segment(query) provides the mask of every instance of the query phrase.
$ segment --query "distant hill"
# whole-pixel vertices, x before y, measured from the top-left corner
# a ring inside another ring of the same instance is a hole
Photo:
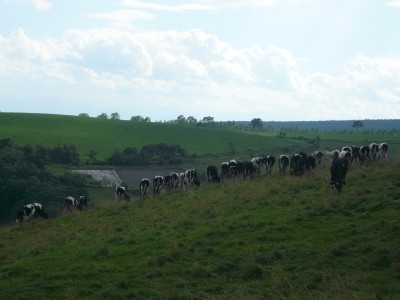
[[[318,129],[321,131],[349,130],[355,129],[352,127],[354,120],[346,120],[342,121],[334,120],[328,121],[267,121],[263,123],[265,127],[271,126],[277,128],[278,130],[282,128],[297,128],[300,130],[313,130]],[[400,119],[392,119],[390,120],[361,120],[365,126],[359,129],[361,130],[385,130],[400,129]]]

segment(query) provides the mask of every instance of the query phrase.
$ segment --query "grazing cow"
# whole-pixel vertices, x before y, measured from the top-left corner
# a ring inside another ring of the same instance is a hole
[[[207,168],[207,174],[208,182],[211,183],[220,182],[220,178],[218,174],[218,170],[216,166],[214,165],[209,165]]]
[[[78,200],[71,196],[67,196],[64,200],[64,214],[67,211],[71,212],[77,208],[79,203],[78,204]]]
[[[179,187],[181,190],[185,190],[186,188],[185,176],[185,172],[183,172],[179,174]]]
[[[271,174],[272,172],[272,170],[276,160],[274,156],[271,155],[266,157],[266,172],[267,174]]]
[[[224,179],[229,178],[229,162],[223,162],[221,165],[221,179],[224,180]]]
[[[115,192],[115,197],[117,202],[122,201],[120,200],[125,200],[130,201],[130,197],[128,193],[126,192],[126,188],[123,186],[117,186]]]
[[[289,165],[289,157],[286,155],[280,155],[280,157],[278,161],[279,171],[279,173],[284,174],[285,174],[286,170]]]
[[[153,180],[153,197],[159,195],[160,195],[162,189],[164,184],[164,177],[162,176],[155,176]]]
[[[316,160],[314,156],[308,156],[304,158],[304,169],[307,170],[308,174],[310,175],[314,175],[315,170],[316,166]]]
[[[370,151],[370,157],[373,163],[374,162],[378,159],[376,158],[378,158],[379,146],[377,143],[372,143],[369,145]]]
[[[379,145],[379,158],[386,159],[387,154],[388,150],[388,148],[389,148],[387,143],[382,143],[380,144]]]
[[[333,186],[335,187],[338,193],[341,193],[343,185],[347,184],[346,183],[345,178],[346,180],[346,176],[348,169],[349,161],[345,158],[337,158],[333,159],[332,164],[330,169],[331,175],[331,179],[330,184],[333,190]]]
[[[194,169],[190,169],[185,172],[185,183],[186,187],[187,187],[191,188],[189,187],[196,186],[196,187],[200,186],[200,183],[198,179],[198,174],[196,170]]]
[[[80,196],[77,201],[77,209],[81,211],[88,208],[88,200],[86,196]]]
[[[369,146],[362,146],[361,148],[360,146],[359,157],[359,161],[360,161],[362,165],[369,165],[371,161],[370,153],[370,149]]]
[[[164,176],[164,186],[167,193],[171,192],[172,190],[172,180],[171,175],[168,175]]]
[[[301,176],[304,174],[305,164],[305,160],[307,156],[308,155],[303,152],[298,153],[300,154],[294,154],[291,159],[290,161],[291,175],[297,176]]]
[[[174,172],[170,174],[171,180],[171,189],[172,191],[176,191],[178,189],[180,182],[180,177],[178,173]]]
[[[16,223],[25,222],[29,222],[30,219],[34,217],[36,218],[40,217],[44,219],[47,219],[48,217],[47,213],[43,210],[43,205],[39,203],[35,203],[31,204],[28,204],[23,207],[22,212],[20,209],[17,213]]]
[[[320,151],[314,151],[313,154],[314,159],[315,157],[316,164],[317,166],[321,165],[324,155],[324,153]]]
[[[255,157],[251,159],[251,163],[253,164],[255,171],[256,174],[259,175],[261,174],[261,167],[263,163],[264,159],[263,159],[259,157]]]
[[[351,149],[352,155],[351,159],[351,163],[355,162],[359,158],[360,152],[360,147],[354,146],[352,146]]]
[[[143,178],[140,183],[139,185],[140,193],[140,199],[146,199],[149,192],[150,186],[150,180],[147,178]]]
[[[230,160],[229,163],[229,176],[231,179],[235,179],[238,175],[237,165],[238,165],[237,161],[235,160]]]

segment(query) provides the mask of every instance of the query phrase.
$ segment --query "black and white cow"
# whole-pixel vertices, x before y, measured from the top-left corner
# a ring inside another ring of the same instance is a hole
[[[160,195],[162,189],[164,184],[164,177],[162,176],[155,176],[153,180],[153,197],[159,195]]]
[[[164,186],[166,193],[170,193],[172,190],[172,180],[170,175],[165,175],[164,178]]]
[[[238,173],[237,166],[238,164],[236,160],[230,160],[228,165],[229,167],[229,178],[234,179],[236,179],[238,177]]]
[[[308,173],[308,175],[314,175],[315,170],[316,166],[316,160],[314,156],[308,156],[302,159],[304,159],[304,168]]]
[[[359,159],[360,151],[360,147],[354,146],[351,147],[352,152],[351,163],[352,165],[355,162]]]
[[[276,161],[275,157],[272,155],[268,155],[270,156],[267,156],[265,160],[266,166],[266,172],[267,174],[271,174],[272,172],[273,167]]]
[[[171,180],[171,189],[172,191],[176,191],[178,188],[180,184],[180,177],[178,173],[174,172],[170,174]]]
[[[221,165],[221,179],[224,180],[228,178],[229,178],[229,162],[223,162]]]
[[[286,170],[289,165],[289,157],[286,155],[280,155],[278,162],[279,169],[279,173],[284,174],[285,174]]]
[[[71,196],[67,196],[64,200],[64,213],[68,211],[71,212],[78,208],[79,203],[77,199]]]
[[[322,161],[323,161],[324,153],[320,151],[314,151],[313,154],[312,154],[315,159],[316,164],[317,166],[321,165]]]
[[[251,159],[251,163],[253,164],[255,171],[256,174],[259,175],[261,174],[261,168],[264,161],[264,159],[260,157],[255,157]]]
[[[122,200],[125,200],[130,201],[130,196],[127,192],[125,187],[123,186],[117,186],[115,190],[115,200],[118,202]]]
[[[149,192],[150,186],[150,180],[147,178],[143,178],[140,183],[139,185],[140,193],[140,199],[146,199]]]
[[[290,162],[291,174],[293,176],[301,176],[304,174],[305,166],[305,159],[307,158],[307,154],[303,152],[301,152],[297,154],[294,154],[291,158]]]
[[[370,157],[372,161],[373,162],[374,162],[378,159],[379,145],[376,143],[372,143],[369,145],[370,151]]]
[[[349,160],[345,158],[333,158],[330,170],[331,174],[331,179],[330,184],[332,188],[335,187],[338,193],[341,193],[343,185],[347,184],[346,183],[345,178],[346,180],[346,175],[348,170],[349,162]]]
[[[211,183],[218,183],[220,182],[220,178],[218,174],[218,170],[216,166],[214,165],[209,165],[207,168],[207,174],[208,182]]]
[[[371,161],[370,153],[370,149],[369,146],[362,146],[361,148],[360,146],[359,156],[359,160],[362,165],[369,165]]]
[[[22,210],[17,211],[16,223],[25,222],[27,222],[34,217],[36,218],[40,217],[44,219],[48,219],[48,215],[47,214],[44,210],[42,204],[38,203],[31,203],[33,204],[28,204],[24,206]]]
[[[185,175],[185,186],[189,188],[194,186],[199,187],[200,185],[200,183],[198,179],[198,174],[196,170],[194,169],[189,169],[191,170],[186,170]]]
[[[77,209],[81,211],[88,208],[88,198],[85,196],[81,196],[78,198],[77,205]]]
[[[378,151],[380,160],[381,159],[386,159],[386,158],[388,151],[389,147],[387,143],[382,143],[380,144],[379,145],[379,149]]]

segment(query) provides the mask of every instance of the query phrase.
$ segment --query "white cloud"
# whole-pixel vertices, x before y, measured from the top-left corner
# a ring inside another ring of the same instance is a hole
[[[107,21],[118,22],[131,22],[135,20],[150,20],[154,19],[154,15],[144,12],[136,10],[118,10],[120,11],[116,11],[105,13],[94,13],[88,14],[88,17],[91,18],[102,19]]]
[[[15,3],[26,4],[33,6],[35,9],[43,11],[49,10],[51,8],[51,4],[49,1],[43,0],[3,0],[3,2]]]
[[[390,1],[386,3],[385,2],[385,6],[390,7],[400,8],[400,1],[398,0],[393,0],[395,1]]]

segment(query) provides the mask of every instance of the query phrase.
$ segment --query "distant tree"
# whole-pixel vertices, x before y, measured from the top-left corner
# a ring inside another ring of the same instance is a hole
[[[189,124],[193,124],[194,125],[198,122],[196,118],[192,116],[188,116],[190,117],[187,117],[187,121]]]
[[[262,129],[263,127],[263,123],[262,119],[258,118],[253,118],[251,121],[251,127],[254,129]]]
[[[130,120],[134,122],[143,122],[144,120],[144,118],[142,116],[138,115],[134,116],[132,116]]]
[[[177,123],[180,124],[184,124],[186,122],[186,118],[182,115],[179,115],[176,120]]]
[[[114,112],[113,114],[112,112],[110,119],[117,120],[121,119],[120,118],[120,116],[118,112]]]
[[[89,114],[85,113],[81,113],[80,112],[79,117],[89,117]]]
[[[356,120],[358,121],[354,121],[352,125],[352,128],[355,128],[357,130],[360,128],[364,127],[364,125],[362,121],[360,120]]]
[[[203,116],[202,122],[208,124],[210,124],[214,122],[214,117],[208,116],[204,117]]]
[[[101,114],[97,116],[97,118],[102,119],[108,119],[108,115],[107,114],[103,112],[102,114],[101,112]]]
[[[151,122],[151,118],[149,117],[145,117],[143,121],[146,122]]]

